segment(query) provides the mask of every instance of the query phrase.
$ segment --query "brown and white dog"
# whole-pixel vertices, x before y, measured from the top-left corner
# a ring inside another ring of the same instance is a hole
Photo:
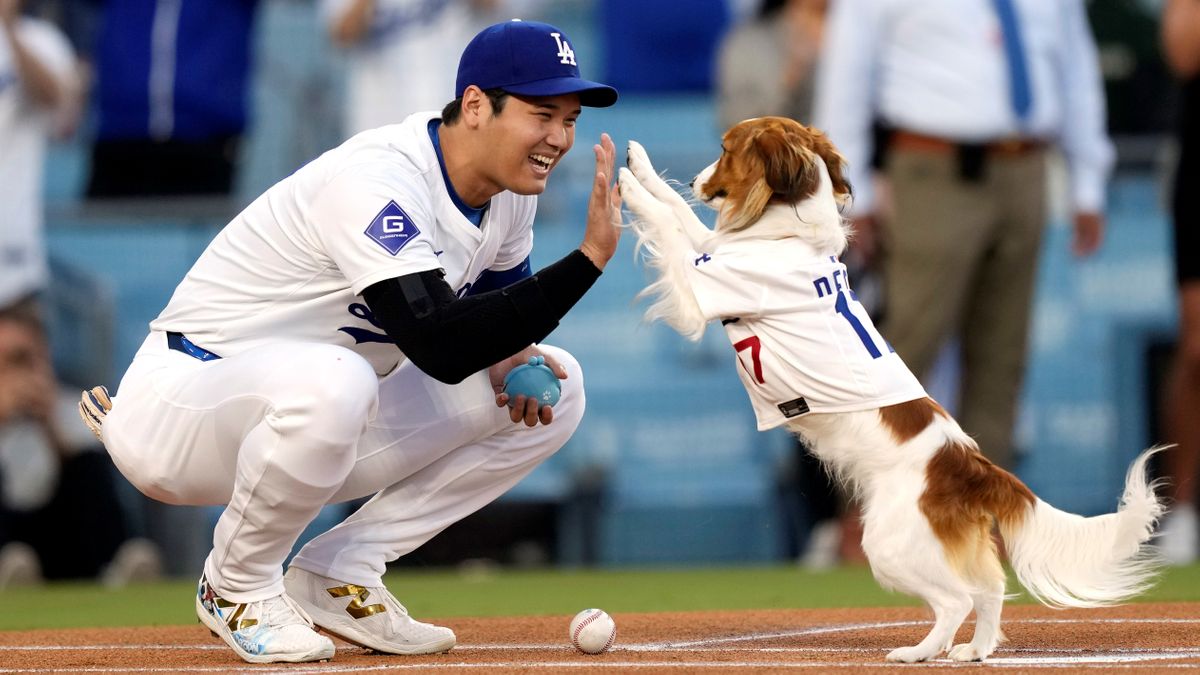
[[[864,528],[862,545],[879,584],[920,597],[934,610],[934,627],[918,645],[897,648],[886,656],[889,661],[914,662],[932,659],[948,649],[951,660],[974,661],[988,657],[1003,638],[1000,623],[1006,577],[990,531],[996,523],[1020,583],[1044,604],[1059,607],[1094,607],[1117,603],[1147,588],[1157,567],[1145,546],[1163,509],[1146,478],[1146,463],[1157,447],[1141,453],[1129,469],[1119,511],[1089,519],[1058,510],[1036,497],[1018,478],[990,463],[952,417],[917,386],[917,395],[898,403],[830,412],[783,406],[786,428],[804,439],[813,453],[862,501]],[[747,330],[741,318],[761,313],[762,297],[771,293],[770,276],[748,267],[746,285],[757,284],[753,292],[713,288],[713,277],[700,277],[701,261],[718,260],[729,250],[785,251],[836,264],[849,236],[838,209],[850,195],[841,157],[824,134],[789,119],[768,117],[743,121],[724,134],[720,158],[694,178],[693,195],[719,212],[714,231],[695,216],[688,203],[656,173],[643,147],[630,141],[626,168],[620,169],[620,189],[646,262],[658,277],[642,294],[653,297],[646,318],[665,321],[683,335],[698,340],[709,320],[720,317],[730,333],[748,391],[771,382],[770,368],[819,369],[822,364],[770,362],[765,338],[751,368],[731,329]],[[777,320],[788,321],[788,311],[842,312],[853,295],[843,277],[837,291],[827,286],[801,304],[776,303]],[[878,336],[867,317],[846,313],[828,320],[848,319],[864,340]],[[951,647],[957,630],[973,609],[977,623],[971,641]],[[823,336],[782,332],[795,340],[819,341],[796,351],[820,360]],[[806,259],[763,261],[762,269],[804,270]],[[839,344],[829,344],[824,357],[836,359]],[[792,288],[811,286],[811,279],[800,279]],[[713,306],[723,307],[722,315],[713,317]],[[719,303],[704,293],[723,295]]]

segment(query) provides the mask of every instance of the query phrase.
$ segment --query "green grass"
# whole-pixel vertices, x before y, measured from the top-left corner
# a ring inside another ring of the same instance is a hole
[[[568,615],[590,606],[599,606],[613,613],[731,609],[812,608],[915,605],[915,599],[881,590],[865,567],[847,567],[819,573],[804,571],[792,566],[631,570],[624,569],[460,572],[453,570],[398,571],[387,576],[388,587],[419,617],[490,616],[555,614]],[[0,630],[73,627],[194,624],[192,580],[139,585],[113,590],[89,584],[53,584],[33,589],[11,589],[0,593]],[[1157,586],[1138,601],[1200,601],[1200,565],[1167,569]],[[1024,595],[1013,602],[1030,602]]]

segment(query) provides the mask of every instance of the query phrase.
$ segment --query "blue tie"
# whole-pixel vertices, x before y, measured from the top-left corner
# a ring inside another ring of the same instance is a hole
[[[1026,120],[1031,108],[1032,100],[1025,54],[1018,17],[1012,0],[993,0],[1001,26],[1010,80],[1010,96],[1012,108],[1018,119],[1022,121]]]

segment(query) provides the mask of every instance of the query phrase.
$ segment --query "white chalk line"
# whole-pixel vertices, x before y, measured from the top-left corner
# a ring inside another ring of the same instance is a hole
[[[866,664],[859,662],[679,662],[564,661],[560,662],[422,663],[376,665],[311,664],[286,666],[245,664],[239,668],[244,672],[267,673],[330,673],[420,669],[489,668],[563,669],[576,668],[633,669],[658,668],[821,668],[905,666],[909,667],[1018,666],[1061,668],[1092,664],[1124,668],[1195,668],[1195,664],[1169,664],[1144,662],[1200,657],[1200,648],[1180,647],[1161,650],[1146,648],[1112,648],[1096,654],[1089,649],[1037,648],[1000,648],[996,654],[1051,654],[1055,656],[992,656],[983,663],[963,663],[942,659],[920,664]],[[887,649],[820,647],[785,647],[733,648],[719,646],[732,643],[777,639],[843,632],[929,625],[929,621],[892,621],[822,626],[799,630],[748,634],[682,642],[658,642],[615,646],[613,652],[720,652],[751,651],[765,653],[885,653]],[[111,645],[0,645],[0,651],[193,650],[199,651],[228,649],[224,645],[122,644]],[[1005,623],[1056,624],[1200,624],[1200,619],[1107,618],[1103,619],[1013,619]],[[569,648],[559,644],[468,644],[455,646],[455,651],[561,651]],[[166,668],[110,667],[70,668],[74,672],[227,672],[229,667],[176,667]],[[0,673],[39,673],[62,672],[53,668],[14,669],[0,667]]]
[[[555,671],[574,669],[610,669],[622,672],[633,670],[674,668],[690,670],[708,669],[720,672],[736,669],[762,670],[767,669],[813,669],[826,670],[836,668],[936,668],[955,667],[978,668],[992,666],[1020,666],[1052,669],[1074,669],[1084,665],[1102,665],[1107,669],[1153,669],[1157,672],[1166,669],[1196,670],[1196,664],[1128,663],[1105,661],[1068,661],[1054,662],[1028,661],[1004,662],[990,659],[982,663],[967,663],[941,660],[915,664],[873,663],[831,661],[819,662],[775,662],[767,661],[735,662],[693,661],[641,662],[595,661],[456,663],[393,664],[368,666],[318,665],[267,666],[255,667],[250,664],[241,664],[235,670],[242,673],[290,674],[311,673],[353,673],[383,671],[511,668],[526,671],[537,669]],[[17,669],[0,668],[0,673],[51,673],[60,672],[83,673],[149,673],[212,672],[227,673],[232,670],[229,666],[210,667],[175,667],[153,668],[121,667],[89,667]]]
[[[672,641],[668,643],[655,643],[620,645],[612,649],[631,651],[685,651],[724,644],[803,637],[831,633],[849,633],[859,631],[876,631],[883,628],[902,628],[914,626],[929,626],[932,621],[882,621],[873,623],[845,623],[839,626],[819,626],[791,631],[783,631],[768,633],[756,633],[698,640]],[[75,650],[134,650],[155,649],[178,650],[224,650],[226,646],[219,644],[206,645],[80,645],[76,646],[50,645],[21,646],[17,645],[0,645],[0,651]],[[1200,623],[1200,619],[1009,619],[1003,623]],[[455,651],[480,650],[550,650],[563,649],[562,645],[503,643],[499,644],[455,645]],[[779,647],[779,649],[826,649],[826,647]],[[973,621],[965,621],[964,626],[972,625]]]
[[[701,653],[750,651],[768,653],[885,653],[891,648],[843,647],[765,647],[731,648],[689,647],[665,649],[634,644],[614,646],[609,652],[668,651],[672,653]],[[0,646],[0,652],[113,651],[117,650],[140,651],[224,651],[228,649],[224,644],[202,645],[153,644],[136,645],[121,644],[117,645],[78,645]],[[559,644],[471,644],[455,646],[453,652],[486,651],[570,651],[569,647]],[[999,647],[995,653],[1059,654],[1079,654],[1096,652],[1095,648],[1015,648]],[[1109,648],[1104,652],[1120,654],[1160,654],[1163,650],[1154,648]],[[1174,647],[1170,650],[1189,656],[1200,656],[1200,647]],[[366,651],[353,647],[342,647],[338,653],[357,653]]]
[[[672,650],[682,648],[727,643],[790,638],[832,633],[849,632],[890,628],[920,626],[930,626],[932,621],[893,621],[889,622],[861,623],[830,626],[822,626],[792,631],[785,631],[713,638],[691,641],[652,643],[644,647],[648,651],[663,649]],[[1124,619],[1012,619],[1001,622],[1007,624],[1021,623],[1040,624],[1103,623],[1176,623],[1185,624],[1200,623],[1200,619],[1146,619],[1142,618]],[[967,621],[962,625],[968,625],[975,622]]]

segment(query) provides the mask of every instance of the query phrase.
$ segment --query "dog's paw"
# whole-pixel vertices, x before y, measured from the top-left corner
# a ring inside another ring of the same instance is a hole
[[[951,660],[963,662],[969,662],[982,661],[987,655],[981,653],[972,643],[962,643],[955,646],[949,651],[948,656]]]
[[[652,194],[655,198],[674,207],[682,207],[691,210],[685,199],[660,176],[655,169],[645,149],[637,141],[629,140],[627,148],[627,156],[626,163],[629,169],[646,190]]]
[[[898,648],[892,651],[887,655],[886,660],[890,662],[909,663],[923,662],[937,655],[919,646],[915,646]]]
[[[618,183],[622,199],[625,204],[638,220],[649,221],[656,223],[667,221],[673,217],[670,208],[658,201],[645,187],[629,169],[621,168],[618,172]]]
[[[626,162],[626,166],[639,177],[647,174],[656,175],[654,169],[646,151],[642,145],[634,140],[629,140],[627,145]]]

